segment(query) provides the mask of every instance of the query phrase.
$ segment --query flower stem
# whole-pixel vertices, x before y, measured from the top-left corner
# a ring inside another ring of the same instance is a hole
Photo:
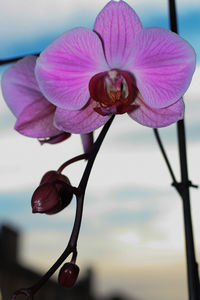
[[[81,180],[79,184],[78,189],[81,191],[80,195],[77,195],[77,206],[76,217],[72,234],[71,235],[69,243],[70,244],[74,247],[75,247],[77,242],[80,229],[81,222],[83,209],[84,199],[85,192],[89,178],[95,159],[104,139],[107,133],[114,118],[114,114],[110,119],[104,126],[97,139],[93,146],[89,156],[88,162],[87,164]]]
[[[166,153],[161,140],[159,133],[157,128],[155,128],[153,129],[155,136],[156,139],[162,154],[165,161],[171,177],[172,179],[172,185],[174,185],[178,182],[177,181],[172,168]]]
[[[182,120],[177,123],[178,138],[179,148],[179,153],[181,173],[181,194],[183,205],[184,222],[185,232],[186,251],[187,263],[188,284],[189,296],[189,300],[200,300],[199,274],[198,273],[198,265],[196,261],[195,254],[193,234],[192,221],[191,215],[190,200],[190,196],[189,189],[191,184],[188,178],[187,158],[186,151],[185,132],[184,121]]]
[[[61,165],[57,171],[59,173],[60,173],[68,166],[73,163],[84,159],[88,159],[89,155],[88,153],[84,153],[84,154],[79,155],[67,161]]]
[[[93,145],[90,153],[81,155],[74,158],[65,163],[60,167],[58,171],[62,171],[64,167],[65,167],[71,163],[87,157],[88,161],[84,172],[79,185],[77,189],[79,191],[76,195],[76,212],[75,219],[72,231],[67,247],[54,264],[40,279],[36,284],[31,287],[18,290],[13,294],[11,300],[15,299],[17,295],[22,294],[26,295],[29,300],[32,300],[34,295],[48,280],[55,272],[69,255],[72,253],[72,261],[76,259],[77,253],[77,242],[79,234],[81,224],[83,209],[84,197],[86,188],[88,181],[95,159],[100,148],[107,133],[114,118],[114,114],[106,124],[105,124],[96,141]]]
[[[97,154],[100,148],[105,136],[107,133],[113,120],[115,115],[114,114],[104,126],[98,137],[93,146],[90,155],[90,159],[89,157],[88,163],[85,169],[85,171],[80,182],[79,187],[80,188],[84,190],[86,189],[87,184],[92,167]]]
[[[193,234],[191,213],[190,202],[190,196],[189,189],[192,185],[188,177],[187,157],[186,148],[186,143],[185,130],[184,119],[177,122],[178,143],[179,147],[179,152],[181,175],[181,182],[179,185],[179,193],[181,196],[183,204],[184,223],[185,231],[186,254],[187,262],[187,274],[188,280],[189,300],[200,300],[200,293],[199,280],[198,267],[195,256],[194,243]],[[170,26],[171,30],[178,34],[177,18],[175,0],[169,0],[169,6]]]
[[[13,63],[23,58],[28,55],[28,54],[25,55],[17,57],[14,57],[6,59],[0,59],[0,66],[8,64]],[[30,55],[40,56],[38,55],[41,53],[37,53],[33,54],[29,54]]]

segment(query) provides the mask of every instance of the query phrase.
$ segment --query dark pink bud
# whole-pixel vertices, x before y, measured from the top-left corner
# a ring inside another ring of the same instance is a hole
[[[45,173],[40,182],[40,184],[47,183],[47,182],[50,183],[60,180],[59,181],[67,182],[66,183],[70,184],[69,180],[66,176],[61,174],[54,170],[52,170]]]
[[[75,264],[71,262],[67,263],[65,263],[60,270],[58,277],[58,281],[60,285],[60,286],[68,288],[72,287],[75,283],[78,277],[79,271],[79,267]]]
[[[40,185],[35,191],[32,197],[32,202],[31,200],[32,208],[32,212],[35,213],[45,213],[52,210],[53,209],[58,205],[59,201],[59,196],[57,192],[56,186],[51,184],[52,183],[43,183],[45,184]]]
[[[66,207],[71,202],[73,195],[73,194],[70,188],[69,188],[71,185],[69,180],[66,176],[56,172],[57,171],[48,171],[43,177],[41,181],[40,185],[35,191],[32,197],[32,202],[31,200],[32,208],[32,212],[35,213],[39,213],[54,214],[60,211]]]

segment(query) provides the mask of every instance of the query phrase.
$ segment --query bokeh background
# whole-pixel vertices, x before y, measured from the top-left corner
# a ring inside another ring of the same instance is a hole
[[[86,194],[83,221],[78,247],[78,264],[83,271],[89,266],[93,268],[95,275],[95,288],[97,295],[102,296],[118,290],[132,299],[149,300],[187,300],[187,293],[184,240],[182,208],[182,204],[176,191],[170,186],[171,180],[153,135],[153,131],[134,122],[126,114],[116,117],[97,158],[92,172]],[[32,215],[30,203],[31,196],[45,171],[56,169],[65,161],[82,152],[82,148],[79,135],[74,135],[67,141],[57,145],[40,145],[37,140],[25,137],[13,130],[15,119],[0,96],[0,224],[9,224],[21,232],[20,261],[34,270],[43,272],[49,268],[64,248],[69,238],[74,217],[74,202],[64,211],[55,216]],[[108,1],[104,0],[33,0],[0,0],[0,59],[26,55],[39,52],[62,33],[74,27],[83,26],[92,29],[96,15]],[[184,98],[186,107],[185,116],[190,180],[199,185],[200,151],[200,95],[199,88],[200,68],[199,64],[200,42],[200,4],[198,0],[177,0],[178,22],[180,35],[191,43],[197,54],[197,67],[191,85]],[[136,10],[144,26],[158,26],[169,28],[167,0],[126,0]],[[179,163],[175,124],[160,131],[175,173],[179,179]],[[200,205],[200,191],[193,189],[191,193],[191,200],[197,259],[199,260],[200,242],[200,221],[199,217]],[[85,163],[78,163],[66,169],[65,173],[74,185],[78,183],[84,168]],[[8,66],[0,67],[0,75]]]

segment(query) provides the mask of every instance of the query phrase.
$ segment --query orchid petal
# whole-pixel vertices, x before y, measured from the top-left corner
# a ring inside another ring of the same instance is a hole
[[[54,106],[45,99],[41,98],[40,100],[36,101],[35,101],[24,108],[24,109],[19,116],[15,126],[15,129],[22,134],[30,137],[43,138],[55,136],[60,134],[62,132],[58,130],[58,129],[54,127],[53,122],[54,115],[56,107]]]
[[[100,127],[106,123],[112,115],[107,116],[103,116],[94,111],[92,101],[90,101],[90,103],[82,109],[80,110],[74,111],[66,110],[59,108],[56,109],[54,122],[55,120],[55,126],[61,130],[63,130],[72,133],[80,133],[82,134],[89,133]]]
[[[103,9],[99,14],[96,19],[94,27],[94,31],[99,34],[103,42],[106,57],[107,61],[111,68],[122,68],[128,59],[133,50],[133,41],[136,34],[138,32],[142,29],[142,25],[138,17],[133,9],[127,4],[123,1],[118,2],[110,1]]]
[[[156,108],[166,107],[174,103],[179,99],[180,99],[187,89],[190,83],[195,67],[195,53],[192,47],[183,39],[176,34],[164,28],[153,28],[146,28],[138,33],[135,38],[133,46],[134,51],[132,58],[128,61],[126,66],[128,70],[132,72],[136,78],[137,86],[143,98],[147,105]]]
[[[183,118],[184,110],[184,104],[182,99],[180,99],[175,103],[165,108],[156,109],[148,106],[143,102],[141,98],[137,98],[135,102],[137,105],[138,103],[138,108],[137,108],[131,112],[128,113],[130,117],[136,121],[137,122],[145,126],[153,128],[158,128],[167,126]]]
[[[36,60],[36,56],[28,56],[14,64],[5,71],[2,77],[2,90],[4,98],[7,104],[16,117],[18,117],[25,107],[35,101],[41,98],[41,93],[35,78],[34,71],[35,64]]]
[[[56,144],[61,142],[69,138],[71,135],[70,133],[58,131],[61,132],[57,135],[51,137],[45,138],[39,138],[38,141],[39,141],[41,145],[46,144]]]
[[[41,54],[37,62],[36,69],[36,77],[42,91],[49,101],[59,107],[71,110],[81,109],[89,100],[89,90],[88,88],[89,82],[92,76],[108,68],[104,55],[101,42],[98,36],[93,32],[85,28],[76,28],[67,32],[62,35],[45,49]]]
[[[43,138],[50,138],[61,134],[63,133],[53,126],[53,120],[56,107],[46,100],[46,99],[42,94],[35,78],[34,70],[36,62],[36,57],[30,55],[20,60],[15,64],[8,68],[3,75],[2,84],[2,88],[4,97],[8,105],[17,118],[15,129],[19,132],[25,135],[30,137]],[[64,139],[64,135],[62,138]]]

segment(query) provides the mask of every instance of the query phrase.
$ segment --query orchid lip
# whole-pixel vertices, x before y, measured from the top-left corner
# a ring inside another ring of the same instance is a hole
[[[116,69],[112,69],[107,72],[102,72],[97,74],[92,77],[89,83],[89,87],[90,95],[94,102],[94,110],[98,113],[102,115],[117,114],[121,114],[130,111],[135,108],[134,102],[136,98],[138,93],[138,89],[136,85],[136,81],[133,75],[129,72]]]

